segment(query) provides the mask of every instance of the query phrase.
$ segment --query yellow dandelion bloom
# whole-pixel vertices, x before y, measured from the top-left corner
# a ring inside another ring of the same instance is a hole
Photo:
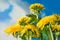
[[[22,28],[19,24],[15,24],[9,27],[4,30],[7,34],[10,34],[14,32],[21,31],[22,29]]]
[[[54,29],[53,32],[55,30],[60,31],[60,25],[54,25],[52,29]]]
[[[56,14],[54,15],[56,16],[59,21],[60,19],[60,15]]]
[[[60,30],[60,25],[57,25],[56,30],[60,31],[58,30]]]
[[[24,16],[22,17],[17,20],[17,24],[21,24],[20,25],[23,23],[29,24],[27,23],[32,19],[29,17]]]
[[[46,24],[50,23],[50,24],[54,23],[55,19],[56,20],[58,19],[53,15],[49,15],[51,16],[47,16],[41,19],[37,24],[38,28],[39,28],[43,29]]]
[[[38,13],[38,10],[43,10],[44,8],[45,7],[41,4],[37,3],[33,4],[29,7],[29,8],[31,12],[34,12],[36,9]]]
[[[29,28],[32,32],[36,32],[36,34],[37,38],[39,36],[39,32],[38,29],[33,25],[29,24],[27,25],[26,25],[24,29],[21,31],[21,35],[23,36],[24,34],[28,32]]]
[[[26,16],[23,16],[17,20],[17,23],[20,24],[20,22],[25,21],[27,20]]]

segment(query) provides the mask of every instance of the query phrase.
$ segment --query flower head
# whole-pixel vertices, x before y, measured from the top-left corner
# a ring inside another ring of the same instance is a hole
[[[4,30],[7,34],[10,34],[14,32],[14,33],[18,31],[21,31],[22,29],[22,28],[19,24],[15,24],[9,27]]]
[[[21,32],[21,34],[22,36],[29,31],[33,31],[31,32],[36,33],[36,36],[39,37],[39,33],[38,29],[33,25],[29,24],[25,26],[25,27]]]
[[[54,30],[60,31],[60,25],[52,25],[52,31],[56,31]]]
[[[20,18],[17,20],[17,23],[21,25],[25,25],[28,24],[31,19],[32,18],[24,16]]]
[[[36,3],[34,4],[32,4],[29,8],[32,13],[36,11],[38,14],[39,11],[44,9],[44,6],[42,4]]]
[[[57,19],[60,20],[60,15],[56,14],[53,15],[56,16]]]
[[[48,16],[47,16],[41,19],[37,24],[38,28],[39,28],[43,29],[46,24],[51,23],[49,24],[53,24],[55,23],[53,22],[57,20],[56,16],[52,15]]]

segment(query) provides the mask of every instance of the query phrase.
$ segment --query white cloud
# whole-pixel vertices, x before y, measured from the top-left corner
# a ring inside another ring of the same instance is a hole
[[[9,4],[5,2],[1,2],[0,0],[0,11],[2,11],[2,12],[8,8],[9,6]]]
[[[20,6],[21,6],[29,13],[30,12],[29,8],[30,4],[26,1],[22,0],[16,0],[15,2]]]
[[[14,6],[13,10],[14,9],[10,14],[11,19],[12,18],[11,22],[15,22],[16,20],[22,16],[25,16],[26,14],[25,10],[21,8],[21,7],[17,5],[12,3]]]
[[[0,22],[0,40],[16,40],[13,36],[9,36],[4,33],[4,29],[9,26],[15,23],[18,18],[22,16],[26,15],[26,13],[23,8],[20,7],[14,3],[11,2],[11,3],[13,6],[13,11],[8,15],[12,18],[8,21],[4,22]],[[0,10],[4,11],[6,9],[4,7]],[[10,7],[6,4],[6,8]],[[2,2],[2,4],[3,4],[3,3]],[[4,5],[5,5],[5,4],[4,3]],[[1,7],[0,6],[0,8],[1,8]],[[7,7],[7,6],[8,6],[8,7]]]
[[[12,36],[9,36],[4,33],[4,28],[5,28],[9,25],[7,24],[3,22],[4,23],[0,23],[0,40],[8,40],[12,38]]]

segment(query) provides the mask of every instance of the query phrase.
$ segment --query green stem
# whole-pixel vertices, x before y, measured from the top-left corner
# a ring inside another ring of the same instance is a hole
[[[25,39],[20,39],[23,40]]]
[[[19,36],[15,39],[18,40],[19,40],[26,40],[22,38],[20,39]]]
[[[49,30],[51,38],[49,39],[54,40],[51,28],[49,26]]]
[[[36,14],[33,15],[36,15],[37,20],[38,18],[38,14],[40,13],[36,13],[36,11],[33,12]]]
[[[42,37],[37,38],[40,40],[42,40]]]
[[[38,20],[38,14],[34,14],[36,17]]]
[[[59,40],[58,39],[57,35],[55,40]]]
[[[28,34],[27,38],[28,36],[28,40],[31,40],[31,31],[29,29]]]
[[[38,15],[36,15],[36,16],[38,20]]]
[[[28,36],[28,40],[31,40],[31,36]]]
[[[18,40],[18,38],[15,39]]]
[[[41,38],[40,36],[39,40],[42,40],[42,36],[41,32],[40,34]]]
[[[55,40],[58,40],[58,37],[60,34],[59,32],[56,32],[55,35]]]
[[[47,26],[41,31],[42,33],[41,32],[42,37],[41,35],[41,40],[54,40],[52,31],[50,27],[50,26],[51,25]]]

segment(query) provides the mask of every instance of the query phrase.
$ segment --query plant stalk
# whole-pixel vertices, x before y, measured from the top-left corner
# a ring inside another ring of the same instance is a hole
[[[49,26],[50,37],[51,35],[51,40],[54,40],[52,31],[50,27]]]
[[[55,40],[59,40],[58,39],[57,35]]]
[[[58,40],[58,37],[60,34],[59,32],[56,32],[55,35],[55,40]]]
[[[31,40],[31,36],[28,36],[28,40]]]

